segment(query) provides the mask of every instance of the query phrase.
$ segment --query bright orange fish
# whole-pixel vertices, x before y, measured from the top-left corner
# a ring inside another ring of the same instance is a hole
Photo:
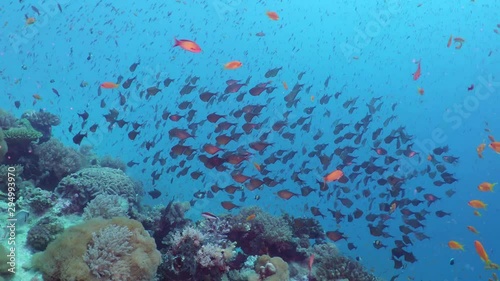
[[[271,11],[267,11],[266,13],[268,17],[272,20],[276,21],[279,20],[279,15],[275,12]]]
[[[451,45],[452,43],[452,39],[453,37],[454,36],[450,35],[447,45],[448,49]]]
[[[36,100],[42,100],[42,97],[38,94],[33,94],[32,97]]]
[[[284,80],[282,83],[285,90],[288,90],[289,89],[287,84]]]
[[[432,161],[433,159],[433,157],[430,153],[427,157],[428,162],[429,161]]]
[[[476,149],[477,153],[479,158],[483,158],[483,155],[482,154],[486,146],[486,144],[484,143],[480,144]]]
[[[491,263],[491,262],[483,246],[480,241],[476,240],[475,242],[474,240],[474,244],[476,251],[480,257],[486,264]]]
[[[488,205],[483,202],[479,200],[472,200],[468,202],[468,205],[476,209],[486,209],[487,206]]]
[[[493,192],[493,189],[496,184],[497,186],[497,183],[494,183],[484,182],[482,183],[478,186],[478,189],[483,192]]]
[[[458,242],[451,240],[453,241],[449,241],[448,244],[449,248],[453,249],[454,250],[460,250],[464,251],[464,246]]]
[[[233,70],[241,67],[242,65],[243,64],[239,61],[233,61],[229,62],[224,65],[224,69],[231,70]]]
[[[413,75],[413,80],[416,80],[414,81],[418,80],[421,75],[421,60],[419,60],[418,63],[417,69],[415,73]]]
[[[254,219],[255,219],[256,215],[257,214],[252,214],[248,216],[247,215],[246,221],[250,221]]]
[[[475,234],[479,234],[479,233],[475,227],[471,226],[467,226],[467,229],[473,233]]]
[[[322,187],[325,187],[327,182],[330,182],[335,181],[340,179],[344,174],[341,170],[336,170],[332,172],[331,173],[324,177],[324,186]]]
[[[121,85],[111,82],[103,82],[100,86],[101,88],[110,89],[114,89],[119,87]]]
[[[490,143],[489,147],[493,149],[496,153],[500,154],[500,142],[493,142],[491,143]]]
[[[199,45],[193,41],[184,39],[178,40],[175,38],[174,37],[175,42],[174,47],[178,46],[187,51],[195,53],[199,53],[202,51]]]

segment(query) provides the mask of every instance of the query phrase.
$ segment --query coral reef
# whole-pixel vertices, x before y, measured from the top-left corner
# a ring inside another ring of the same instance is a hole
[[[271,257],[267,255],[263,255],[258,258],[255,264],[255,270],[259,276],[259,281],[289,281],[289,274],[288,265],[282,258],[278,257]]]
[[[38,215],[42,214],[51,209],[55,205],[56,199],[55,195],[51,192],[40,188],[34,187],[31,183],[27,182],[24,187],[19,189],[22,200],[22,202],[18,203],[27,208],[29,208],[31,212]]]
[[[99,165],[102,167],[107,167],[115,169],[119,169],[125,172],[127,167],[126,163],[121,160],[117,158],[111,157],[113,156],[106,155],[99,160]]]
[[[87,220],[100,217],[105,219],[109,219],[115,217],[128,217],[128,204],[127,200],[117,195],[100,194],[90,201],[84,209],[83,214],[83,219]]]
[[[47,216],[42,218],[28,231],[27,240],[27,245],[38,251],[42,251],[46,249],[47,245],[51,242],[55,240],[56,236],[61,233],[64,229],[63,224],[56,218],[51,216]]]
[[[43,134],[33,128],[27,120],[21,119],[19,122],[21,126],[17,127],[13,127],[7,130],[4,130],[5,139],[8,144],[19,143],[26,144],[37,140],[43,136]]]
[[[39,184],[48,189],[53,189],[62,178],[81,169],[83,161],[83,156],[73,148],[65,147],[61,142],[56,139],[51,139],[34,147],[34,153],[38,158],[38,168],[41,173],[39,177]]]
[[[22,180],[20,176],[23,172],[24,168],[20,165],[0,165],[0,191],[5,192],[7,191],[7,180],[9,173],[14,174],[15,174],[15,181],[17,182],[21,182],[21,179]],[[12,170],[16,170],[13,173]]]
[[[52,132],[52,126],[56,126],[60,124],[60,118],[54,114],[41,110],[37,112],[28,112],[23,114],[22,117],[28,120],[34,129],[42,133],[44,135],[40,138],[40,142],[44,142],[50,139]]]
[[[0,109],[0,129],[8,129],[14,127],[16,124],[17,118],[11,113],[2,109]]]
[[[44,281],[69,280],[84,280],[88,281],[109,280],[132,281],[151,281],[155,276],[157,268],[160,263],[160,255],[153,240],[138,221],[125,218],[114,218],[110,220],[98,219],[92,219],[81,224],[69,228],[60,235],[50,244],[45,251],[34,255],[32,261],[32,266],[42,272]],[[124,245],[126,240],[126,247],[117,244],[117,241]],[[113,246],[118,247],[115,251],[111,250]],[[104,280],[98,276],[107,276]]]
[[[125,199],[130,203],[134,205],[138,203],[140,199],[138,185],[127,176],[123,171],[116,169],[101,167],[90,167],[81,170],[65,177],[61,180],[55,191],[63,197],[71,200],[72,206],[77,212],[81,212],[88,202],[100,194],[117,195]]]
[[[0,128],[0,162],[1,164],[4,160],[4,158],[8,151],[8,145],[6,141],[5,140],[5,136],[3,131],[4,130]]]
[[[362,265],[358,262],[340,254],[336,246],[330,243],[324,244],[317,244],[312,247],[311,252],[315,255],[314,270],[313,276],[318,280],[340,280],[344,279],[362,281],[377,281],[378,279],[373,275],[365,270]]]

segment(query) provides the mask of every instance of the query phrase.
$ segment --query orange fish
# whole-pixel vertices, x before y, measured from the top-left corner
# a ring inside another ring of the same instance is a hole
[[[475,242],[474,240],[474,244],[476,251],[480,257],[486,264],[491,263],[491,262],[483,246],[480,241],[476,240]]]
[[[427,157],[428,162],[429,161],[432,161],[433,159],[433,157],[430,153]]]
[[[288,86],[286,82],[284,80],[282,83],[285,90],[288,90]]]
[[[235,208],[237,208],[241,207],[236,205],[230,201],[223,201],[222,203],[221,201],[221,206],[225,209],[227,210],[231,210]]]
[[[100,86],[101,88],[110,89],[114,89],[119,87],[121,85],[111,82],[103,82]]]
[[[279,20],[279,15],[275,12],[271,11],[267,11],[266,14],[270,19],[275,21]]]
[[[449,248],[453,249],[454,250],[460,250],[464,251],[464,246],[458,242],[451,240],[453,241],[449,241],[448,244]]]
[[[175,38],[174,37],[175,42],[174,47],[178,46],[187,51],[195,53],[199,53],[202,51],[199,45],[193,41],[184,39],[178,40]]]
[[[448,49],[451,45],[452,43],[452,39],[453,37],[454,36],[450,35],[447,45]]]
[[[472,200],[468,202],[468,205],[476,209],[486,209],[487,206],[488,205],[483,202],[479,200]]]
[[[26,25],[30,25],[36,22],[36,19],[33,17],[26,17]]]
[[[480,212],[478,210],[474,210],[474,215],[480,217],[482,216]]]
[[[500,154],[500,142],[493,142],[491,143],[490,143],[489,147],[493,149],[496,153]]]
[[[288,200],[292,197],[294,196],[298,196],[299,194],[294,193],[286,189],[278,191],[278,193],[277,193],[279,197],[283,199]]]
[[[467,229],[473,233],[475,234],[479,234],[479,233],[475,227],[471,226],[467,226]]]
[[[479,158],[483,158],[483,155],[482,154],[486,146],[486,144],[484,143],[480,144],[476,149],[477,153]]]
[[[258,163],[254,162],[253,164],[256,169],[260,172],[261,172],[261,167]]]
[[[248,216],[247,215],[246,221],[250,221],[254,219],[255,219],[256,215],[257,214],[252,214]]]
[[[417,87],[417,90],[420,95],[424,95],[425,91],[423,88],[419,87]]]
[[[483,192],[493,192],[493,190],[494,186],[498,183],[494,183],[485,182],[481,183],[478,187],[479,190]]]
[[[331,173],[324,177],[324,186],[322,187],[325,187],[327,182],[335,181],[340,179],[344,174],[341,170],[336,170],[332,172]]]
[[[421,75],[421,60],[419,60],[418,63],[417,69],[415,73],[413,75],[413,80],[416,80],[414,81],[418,80]]]
[[[33,94],[32,97],[36,100],[42,100],[42,97],[38,94]]]
[[[241,67],[242,65],[243,64],[239,61],[233,61],[229,62],[224,65],[224,69],[231,70],[233,70]]]

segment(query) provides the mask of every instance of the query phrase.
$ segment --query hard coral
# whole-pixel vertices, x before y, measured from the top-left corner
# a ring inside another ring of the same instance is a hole
[[[318,280],[335,280],[342,279],[362,281],[377,281],[377,278],[369,272],[365,271],[362,265],[356,261],[344,256],[340,255],[337,247],[332,244],[329,243],[325,244],[315,245],[312,250],[315,255],[314,271],[313,275]]]
[[[44,252],[35,254],[32,260],[33,267],[41,271],[45,281],[76,280],[96,281],[103,280],[138,281],[151,281],[154,277],[161,258],[153,240],[139,222],[125,218],[115,218],[110,220],[98,219],[93,219],[69,228],[50,244]],[[125,247],[116,244],[116,242],[127,243]],[[118,247],[115,251],[112,247]],[[105,279],[99,277],[105,275]]]
[[[31,126],[27,120],[21,119],[18,124],[22,125],[18,127],[14,127],[4,131],[5,139],[9,144],[15,142],[19,143],[28,144],[33,141],[35,141],[41,137],[42,137],[42,133],[36,130]]]
[[[56,188],[56,192],[60,194],[63,198],[67,198],[72,200],[73,205],[81,211],[88,202],[100,194],[117,195],[125,199],[131,204],[137,204],[139,199],[138,195],[137,184],[131,179],[121,170],[101,167],[93,167],[89,168],[86,168],[65,177],[61,180]]]
[[[118,158],[115,158],[108,155],[106,155],[99,160],[99,165],[102,167],[107,167],[117,169],[119,169],[125,172],[127,167],[127,166],[123,161]]]
[[[35,250],[41,251],[45,250],[48,244],[54,240],[55,240],[56,236],[64,230],[63,224],[55,218],[51,216],[41,218],[28,232],[27,239],[27,245],[31,246]]]
[[[41,132],[43,136],[40,141],[44,142],[50,139],[51,135],[51,127],[56,126],[60,124],[60,118],[54,114],[44,111],[40,110],[39,112],[30,112],[23,114],[22,118],[26,118],[35,129]]]
[[[258,258],[255,264],[255,271],[259,274],[260,278],[259,280],[264,281],[289,281],[289,274],[288,265],[282,258],[278,257],[271,257],[267,255],[263,255]]]
[[[38,168],[42,173],[42,184],[48,188],[52,188],[64,177],[79,170],[82,166],[83,160],[83,156],[73,148],[65,147],[61,142],[56,139],[50,139],[49,141],[35,146],[34,151],[35,155],[39,157]]]

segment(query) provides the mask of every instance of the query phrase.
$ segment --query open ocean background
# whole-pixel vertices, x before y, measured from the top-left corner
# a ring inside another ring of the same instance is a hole
[[[263,110],[259,120],[275,120],[289,109],[296,118],[304,115],[303,109],[318,103],[322,95],[342,91],[341,101],[332,98],[326,107],[332,112],[330,117],[323,116],[323,111],[314,113],[311,125],[311,136],[319,130],[326,132],[321,142],[334,141],[332,121],[341,118],[344,123],[362,118],[371,97],[382,97],[384,106],[369,126],[373,130],[383,126],[383,121],[391,115],[397,115],[396,124],[406,127],[407,133],[413,136],[414,149],[426,151],[423,147],[448,146],[452,155],[461,159],[450,171],[460,180],[448,186],[436,187],[428,177],[415,178],[404,187],[409,195],[417,185],[443,198],[429,207],[422,203],[415,209],[442,210],[453,214],[442,218],[428,215],[423,233],[431,237],[410,248],[419,261],[396,271],[390,258],[390,248],[377,250],[371,245],[376,238],[369,235],[366,221],[342,222],[340,228],[359,248],[350,252],[344,239],[336,243],[343,252],[354,257],[361,257],[363,265],[387,279],[396,274],[401,274],[398,280],[487,280],[491,275],[474,251],[473,240],[481,240],[492,261],[500,263],[499,193],[480,193],[477,189],[479,182],[500,182],[500,156],[487,147],[482,160],[477,157],[476,146],[487,141],[490,134],[500,140],[500,35],[493,30],[500,30],[500,0],[416,1],[384,0],[364,1],[317,0],[313,1],[173,1],[67,1],[17,1],[2,0],[0,4],[0,106],[19,116],[26,111],[43,109],[61,116],[61,125],[53,128],[53,135],[73,147],[72,136],[80,130],[81,118],[76,114],[87,111],[90,116],[87,125],[99,124],[98,130],[81,143],[92,145],[98,155],[106,154],[140,164],[127,170],[128,175],[143,182],[146,192],[156,188],[164,194],[157,201],[145,196],[147,204],[166,204],[172,199],[191,200],[195,191],[208,189],[216,182],[223,186],[229,184],[229,175],[208,170],[195,158],[190,172],[198,169],[204,173],[204,180],[164,173],[153,187],[150,174],[162,168],[143,163],[143,159],[163,148],[168,167],[178,162],[167,157],[173,143],[168,141],[168,129],[189,125],[185,119],[155,129],[153,117],[167,107],[174,111],[179,101],[192,100],[198,121],[211,112],[226,114],[232,109],[248,104],[265,104],[268,97],[274,95],[279,102],[286,93],[281,84],[284,80],[292,89],[300,72],[307,72],[299,82],[312,87],[309,94],[302,92],[297,107],[272,106]],[[120,74],[127,78],[137,75],[136,82],[149,87],[169,76],[177,81],[150,100],[141,99],[132,85],[127,101],[130,110],[119,113],[122,118],[146,124],[134,142],[128,139],[127,130],[115,128],[109,133],[103,117],[113,107],[119,108],[118,90],[105,90],[97,97],[98,86],[105,81],[115,81]],[[325,208],[332,208],[334,197],[328,201],[315,193],[307,197],[296,197],[286,201],[275,197],[276,190],[286,188],[300,193],[296,183],[289,179],[282,186],[247,193],[248,199],[243,203],[235,201],[238,205],[259,205],[275,215],[285,212],[295,216],[313,216],[303,205],[319,206],[327,218],[319,218],[325,230],[337,229],[337,224]],[[251,83],[244,91],[261,82],[272,81],[275,91],[238,104],[234,99],[208,107],[195,95],[179,97],[179,92],[188,76],[198,76],[196,94],[201,87],[216,92],[223,92],[228,79],[245,80],[252,75]],[[298,168],[308,157],[300,152],[303,147],[311,149],[317,144],[297,129],[295,144],[273,135],[266,141],[274,143],[272,150],[293,149],[299,152],[292,161]],[[187,215],[197,219],[202,211],[225,213],[219,203],[229,198],[220,192],[215,198],[199,200]],[[188,144],[198,148],[211,141],[206,138],[216,125],[206,122]],[[199,55],[173,47],[174,37],[196,41],[203,50]],[[466,202],[478,198],[490,205],[477,218]],[[359,110],[348,116],[341,106],[341,102],[358,96]],[[156,134],[165,134],[164,138],[150,151],[140,148],[141,142],[153,139]],[[313,187],[329,171],[300,176]],[[450,35],[466,39],[461,49],[446,46]],[[244,66],[234,72],[221,67],[230,60],[240,60]],[[395,212],[389,233],[399,236],[400,214]],[[465,252],[450,250],[447,245],[450,239],[465,244]],[[276,78],[264,79],[265,72],[276,67],[283,67]],[[417,60],[421,60],[422,75],[416,82],[412,78]],[[269,169],[275,177],[289,168],[278,164]],[[276,11],[281,18],[272,22],[264,13],[269,10]],[[37,22],[29,27],[25,23],[25,15],[36,17]],[[129,65],[141,61],[135,74],[129,74]],[[452,187],[457,193],[449,199],[442,192]],[[358,151],[358,155],[373,153],[367,145]],[[477,236],[466,229],[471,224],[481,232]],[[44,99],[33,105],[33,94],[38,94]],[[369,203],[363,197],[355,206],[364,206]],[[329,75],[331,79],[327,89],[322,85]],[[418,95],[417,86],[425,89],[425,95]],[[256,155],[252,162],[263,161],[264,157]],[[106,99],[107,107],[100,108],[101,99]],[[17,99],[22,105],[18,110],[13,105]],[[254,141],[243,136],[239,143]],[[32,4],[39,9],[40,15],[34,14]],[[419,164],[414,169],[423,170],[426,164]],[[251,174],[253,168],[251,164],[244,170]],[[60,98],[52,92],[51,88],[57,88]],[[392,104],[398,104],[394,112],[389,109]],[[257,193],[262,197],[258,201],[253,198]],[[457,110],[460,106],[464,109],[462,116]],[[85,88],[79,85],[84,81],[89,84]],[[254,35],[264,31],[264,38]],[[72,123],[73,135],[67,131]],[[456,259],[453,266],[449,264],[451,258]],[[153,112],[157,104],[161,111]],[[442,136],[436,139],[436,129]],[[467,90],[473,83],[475,90]]]

